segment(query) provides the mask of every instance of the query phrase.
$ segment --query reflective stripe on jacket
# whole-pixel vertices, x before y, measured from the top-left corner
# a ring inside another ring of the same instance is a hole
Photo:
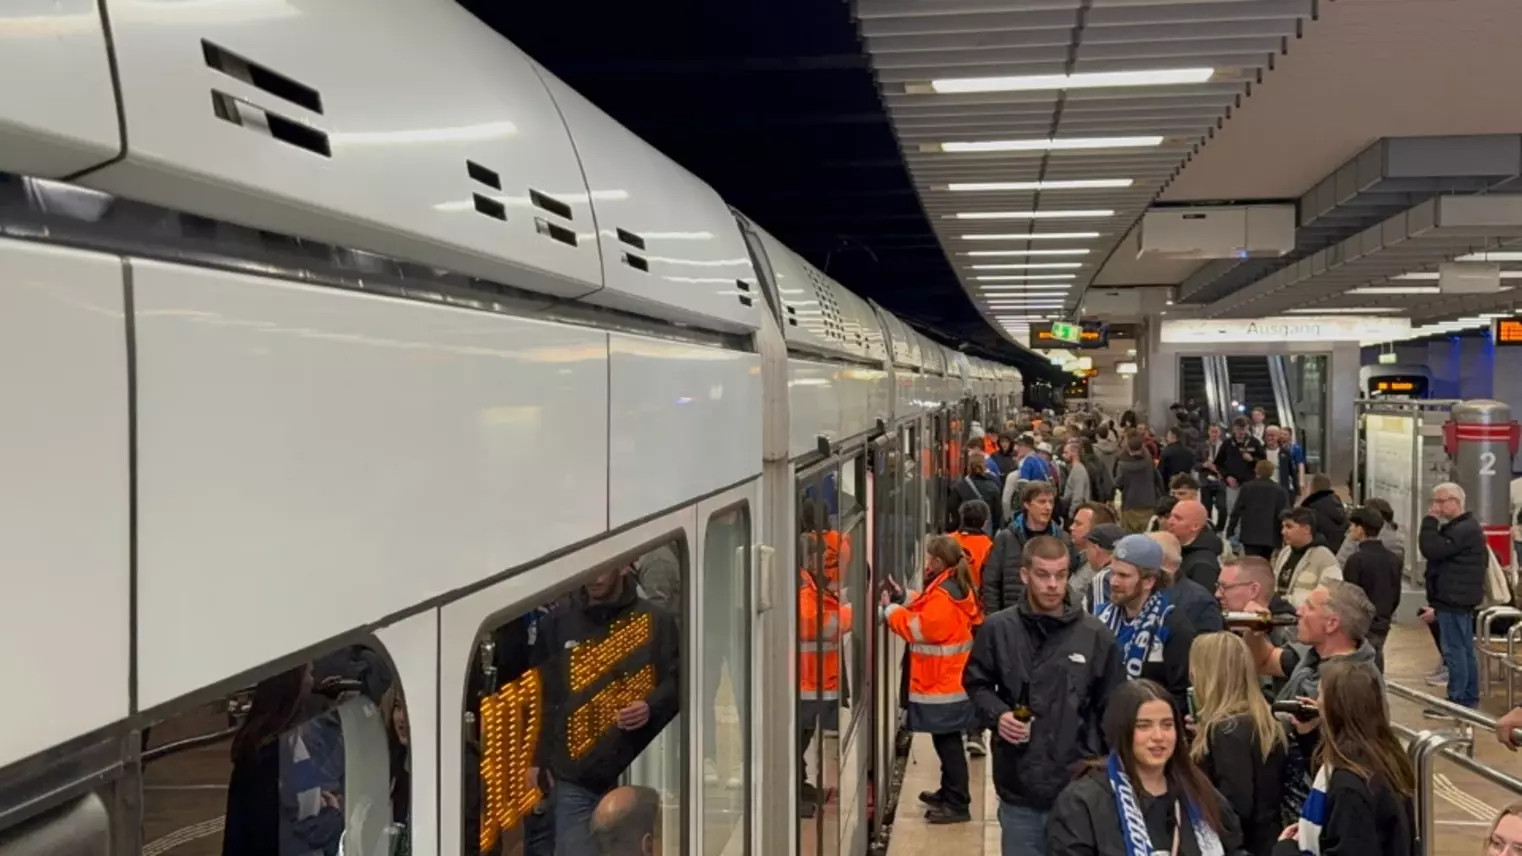
[[[811,574],[805,571],[800,573],[798,614],[799,628],[799,690],[806,700],[838,701],[840,694],[841,636],[851,629],[852,610],[849,604],[842,604],[834,592],[820,589]]]
[[[973,708],[962,683],[962,674],[972,648],[972,626],[978,611],[975,595],[966,590],[946,570],[906,605],[889,604],[883,613],[888,628],[910,644],[910,677],[908,715],[910,730],[931,733],[958,732],[972,725]]]

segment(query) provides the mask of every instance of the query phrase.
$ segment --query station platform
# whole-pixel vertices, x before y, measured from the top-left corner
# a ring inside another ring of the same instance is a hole
[[[887,856],[924,856],[936,853],[955,853],[959,856],[1000,856],[1000,829],[997,818],[997,798],[991,781],[991,759],[972,759],[972,823],[933,827],[925,821],[915,795],[939,786],[939,765],[929,735],[916,734],[911,747]],[[1436,847],[1427,850],[1428,856],[1473,856],[1484,851],[1482,845],[1492,819],[1504,807],[1520,797],[1440,757],[1435,766],[1434,792],[1437,797]],[[1393,627],[1386,649],[1387,679],[1441,697],[1444,690],[1424,685],[1423,678],[1437,667],[1440,657],[1425,627],[1413,622]],[[1491,767],[1514,774],[1522,773],[1522,754],[1513,754],[1500,745],[1491,733],[1477,733],[1474,742],[1474,759]],[[1418,731],[1452,727],[1450,721],[1425,719],[1420,705],[1391,696],[1392,721]],[[1487,715],[1498,716],[1505,712],[1504,685],[1492,687],[1494,693],[1482,704]]]

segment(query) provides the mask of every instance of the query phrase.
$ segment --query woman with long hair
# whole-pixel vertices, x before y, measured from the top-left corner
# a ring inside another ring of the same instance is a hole
[[[1106,701],[1101,730],[1112,753],[1083,773],[1059,795],[1048,822],[1049,856],[1148,856],[1159,851],[1180,856],[1236,856],[1242,852],[1241,830],[1234,811],[1178,744],[1182,725],[1169,692],[1154,681],[1139,679],[1122,684]]]
[[[1522,851],[1522,800],[1507,806],[1497,815],[1485,840],[1484,856],[1511,856]]]
[[[1273,852],[1274,856],[1348,856],[1377,853],[1381,856],[1411,856],[1416,853],[1412,807],[1416,784],[1414,769],[1390,725],[1380,676],[1371,664],[1333,661],[1322,666],[1318,705],[1321,714],[1320,743],[1315,756],[1318,771],[1299,821],[1285,828]]]
[[[304,664],[263,680],[256,686],[246,719],[233,738],[231,748],[233,767],[228,786],[222,847],[222,856],[266,856],[273,853],[327,851],[335,849],[344,827],[341,796],[320,787],[305,787],[316,777],[315,764],[299,733],[303,721],[313,713],[312,699],[313,679],[310,664]]]
[[[1195,731],[1189,755],[1227,800],[1240,819],[1245,849],[1255,856],[1270,856],[1281,829],[1282,778],[1288,743],[1284,727],[1276,720],[1259,686],[1259,680],[1249,651],[1243,640],[1233,633],[1211,633],[1198,636],[1190,650],[1190,675],[1195,701]]]
[[[937,536],[927,543],[922,592],[884,591],[881,597],[882,618],[889,629],[909,643],[909,681],[908,726],[911,731],[930,734],[942,767],[940,788],[920,794],[918,799],[927,806],[926,819],[935,824],[970,822],[970,784],[968,764],[964,749],[964,734],[974,724],[973,707],[962,685],[962,674],[972,647],[972,629],[980,611],[970,569],[961,544],[950,536]]]

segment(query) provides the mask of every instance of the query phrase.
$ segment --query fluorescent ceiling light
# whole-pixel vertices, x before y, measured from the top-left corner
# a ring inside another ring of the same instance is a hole
[[[1458,256],[1454,260],[1460,262],[1522,262],[1522,252],[1512,251],[1490,251],[1474,253]]]
[[[980,275],[973,278],[978,281],[1024,281],[1047,280],[1071,280],[1076,279],[1076,274],[1029,274],[1027,275]]]
[[[1440,293],[1441,289],[1437,286],[1373,286],[1352,289],[1348,294],[1365,295],[1397,295],[1430,294]]]
[[[1077,218],[1104,218],[1114,216],[1115,212],[1111,209],[1076,209],[1070,210],[1025,211],[1003,212],[959,212],[953,215],[954,219],[969,220],[1006,219],[1054,219]]]
[[[1435,272],[1411,272],[1390,277],[1391,280],[1408,281],[1438,281],[1441,273]],[[1522,279],[1522,271],[1500,271],[1500,279]]]
[[[1069,284],[1037,284],[1033,285],[979,285],[980,290],[992,296],[1011,296],[1029,293],[1059,293],[1068,291],[1073,287]]]
[[[1160,146],[1165,138],[1159,134],[1147,136],[1050,138],[976,141],[957,141],[940,143],[941,151],[948,153],[962,153],[1020,151],[1042,151],[1149,147]]]
[[[1072,240],[1093,239],[1101,236],[1101,232],[1069,232],[1002,234],[969,234],[960,236],[964,240],[972,240],[976,241],[987,240]]]
[[[977,264],[970,267],[975,270],[1003,270],[1036,269],[1054,270],[1067,269],[1077,269],[1083,267],[1082,263],[1074,262],[1050,262],[1046,263],[1015,263],[993,264]]]
[[[1087,255],[1092,251],[1084,247],[1074,249],[1032,249],[1010,250],[970,251],[959,254],[970,257],[1014,257]]]
[[[1135,184],[1132,178],[1118,179],[1068,180],[967,183],[953,183],[948,185],[947,189],[954,192],[1004,191],[1043,191],[1081,189],[1127,188]]]
[[[930,89],[937,94],[1051,90],[1086,88],[1195,84],[1209,81],[1214,74],[1214,68],[1179,68],[1151,70],[987,77],[934,79],[930,81]]]
[[[1315,315],[1354,314],[1388,314],[1400,312],[1400,308],[1389,307],[1328,307],[1316,308],[1312,307],[1286,310],[1286,314]]]

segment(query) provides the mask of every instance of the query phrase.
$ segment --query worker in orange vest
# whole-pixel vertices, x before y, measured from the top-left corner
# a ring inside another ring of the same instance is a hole
[[[852,624],[852,609],[849,603],[842,603],[839,584],[841,559],[849,560],[849,536],[828,532],[805,532],[800,541],[799,596],[798,600],[800,723],[799,747],[800,759],[800,816],[811,818],[820,807],[822,791],[808,782],[807,749],[817,730],[838,731],[842,663],[841,640]]]
[[[909,730],[930,734],[942,767],[939,789],[919,794],[920,801],[929,807],[925,816],[932,825],[970,822],[970,778],[963,744],[964,734],[974,720],[972,704],[962,685],[962,673],[973,645],[972,628],[979,611],[970,567],[956,538],[940,535],[929,541],[923,575],[925,586],[922,593],[906,592],[889,578],[889,589],[881,594],[882,616],[887,628],[908,642],[910,659],[908,721]]]

